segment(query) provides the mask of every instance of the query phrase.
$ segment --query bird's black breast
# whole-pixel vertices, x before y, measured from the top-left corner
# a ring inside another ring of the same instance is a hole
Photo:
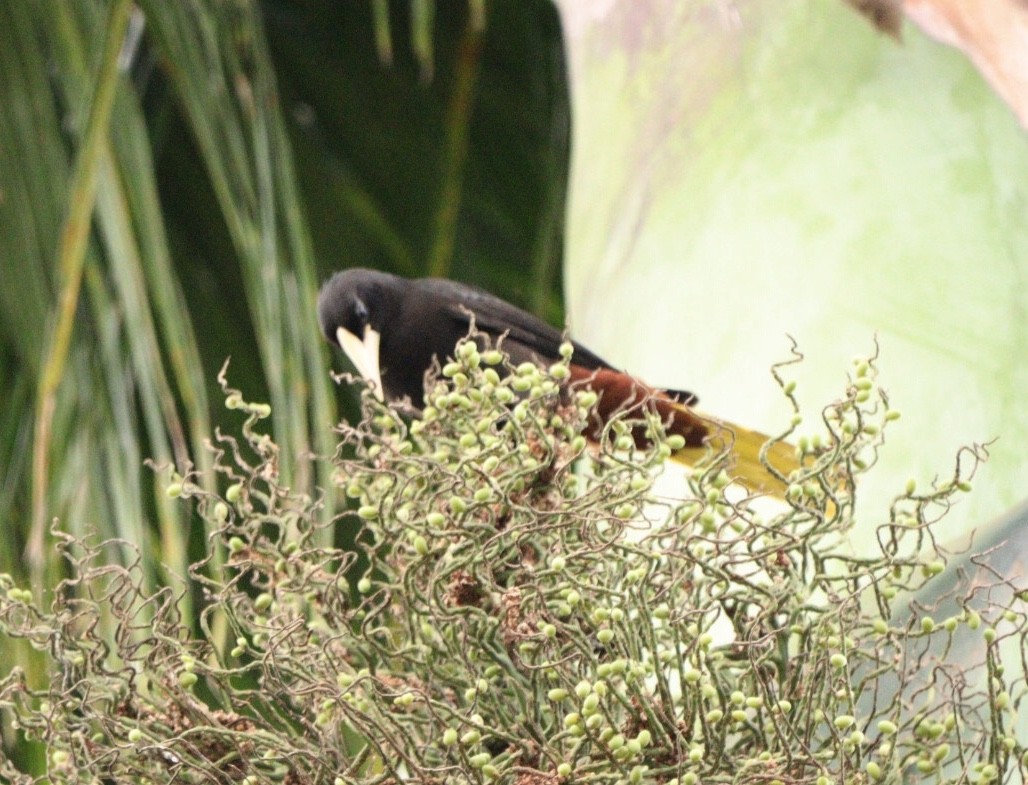
[[[425,374],[435,359],[442,364],[453,354],[456,344],[469,332],[466,323],[463,328],[447,316],[446,301],[419,293],[415,285],[419,281],[411,281],[406,290],[396,317],[392,322],[383,325],[380,346],[380,363],[383,387],[388,398],[408,397],[418,409],[423,403]]]

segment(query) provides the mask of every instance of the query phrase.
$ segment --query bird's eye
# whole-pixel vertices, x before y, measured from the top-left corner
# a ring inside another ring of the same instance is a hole
[[[360,299],[356,299],[353,306],[353,316],[357,323],[362,327],[368,324],[369,320],[369,315],[368,310],[364,302]]]

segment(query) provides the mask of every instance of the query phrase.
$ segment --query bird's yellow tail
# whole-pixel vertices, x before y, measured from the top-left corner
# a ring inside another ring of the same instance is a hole
[[[729,423],[711,419],[706,421],[711,432],[702,447],[687,446],[673,454],[672,459],[691,467],[701,460],[728,448],[733,460],[729,474],[752,492],[768,494],[783,499],[788,485],[769,471],[760,458],[761,451],[770,440],[767,435]],[[765,457],[772,467],[785,477],[800,466],[795,447],[782,440],[769,444]]]
[[[685,446],[671,456],[672,460],[690,466],[728,449],[734,460],[730,473],[750,491],[783,498],[788,485],[765,467],[760,457],[763,447],[771,441],[770,436],[701,414],[681,399],[681,395],[653,389],[630,376],[610,369],[588,370],[572,367],[572,379],[601,392],[595,412],[591,437],[598,440],[602,437],[604,424],[621,413],[649,405],[663,423],[667,435],[676,435],[685,439]],[[765,457],[773,468],[784,476],[801,466],[794,447],[782,441],[769,444]],[[638,447],[643,448],[649,443],[648,429],[640,425],[632,431]]]

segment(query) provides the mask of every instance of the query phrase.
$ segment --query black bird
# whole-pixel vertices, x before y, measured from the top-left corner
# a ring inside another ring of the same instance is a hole
[[[379,398],[394,401],[406,398],[419,410],[424,400],[424,375],[435,359],[444,364],[458,342],[468,334],[473,313],[476,328],[496,341],[503,335],[502,348],[515,365],[527,361],[548,365],[557,361],[564,335],[550,324],[474,286],[437,278],[408,279],[375,270],[355,268],[334,274],[322,287],[318,301],[318,318],[326,340],[342,348],[360,374],[372,384]],[[575,341],[571,365],[571,381],[586,383],[600,395],[596,413],[605,420],[621,409],[639,404],[649,397],[670,432],[683,436],[687,447],[674,457],[689,465],[706,453],[705,441],[718,448],[724,439],[732,444],[738,476],[749,488],[780,494],[784,486],[762,466],[758,455],[768,436],[699,415],[691,407],[697,397],[684,391],[657,391],[618,369]],[[797,465],[793,449],[783,442],[772,444],[769,455],[778,469],[786,473]]]

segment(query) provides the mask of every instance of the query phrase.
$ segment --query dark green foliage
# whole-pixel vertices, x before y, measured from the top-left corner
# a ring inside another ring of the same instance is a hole
[[[567,154],[567,100],[557,11],[548,2],[444,4],[425,2],[224,2],[220,0],[71,0],[0,3],[0,331],[0,377],[5,408],[0,418],[0,570],[41,591],[68,575],[53,546],[52,521],[67,535],[124,541],[103,551],[111,563],[136,564],[148,593],[185,573],[207,546],[193,508],[169,500],[144,464],[148,459],[184,474],[210,493],[218,486],[204,440],[232,416],[217,401],[216,370],[231,355],[236,383],[275,406],[270,427],[281,454],[282,483],[311,497],[330,481],[330,466],[302,459],[334,450],[330,426],[355,399],[328,383],[333,359],[316,326],[314,301],[321,281],[338,268],[376,263],[408,273],[450,272],[559,320],[560,232]],[[34,685],[48,679],[42,657],[18,646],[0,649],[0,669],[21,665]],[[319,508],[319,536],[333,543],[337,499],[329,496]],[[0,739],[5,754],[22,755],[6,723]],[[195,618],[191,592],[181,602],[186,618]]]

